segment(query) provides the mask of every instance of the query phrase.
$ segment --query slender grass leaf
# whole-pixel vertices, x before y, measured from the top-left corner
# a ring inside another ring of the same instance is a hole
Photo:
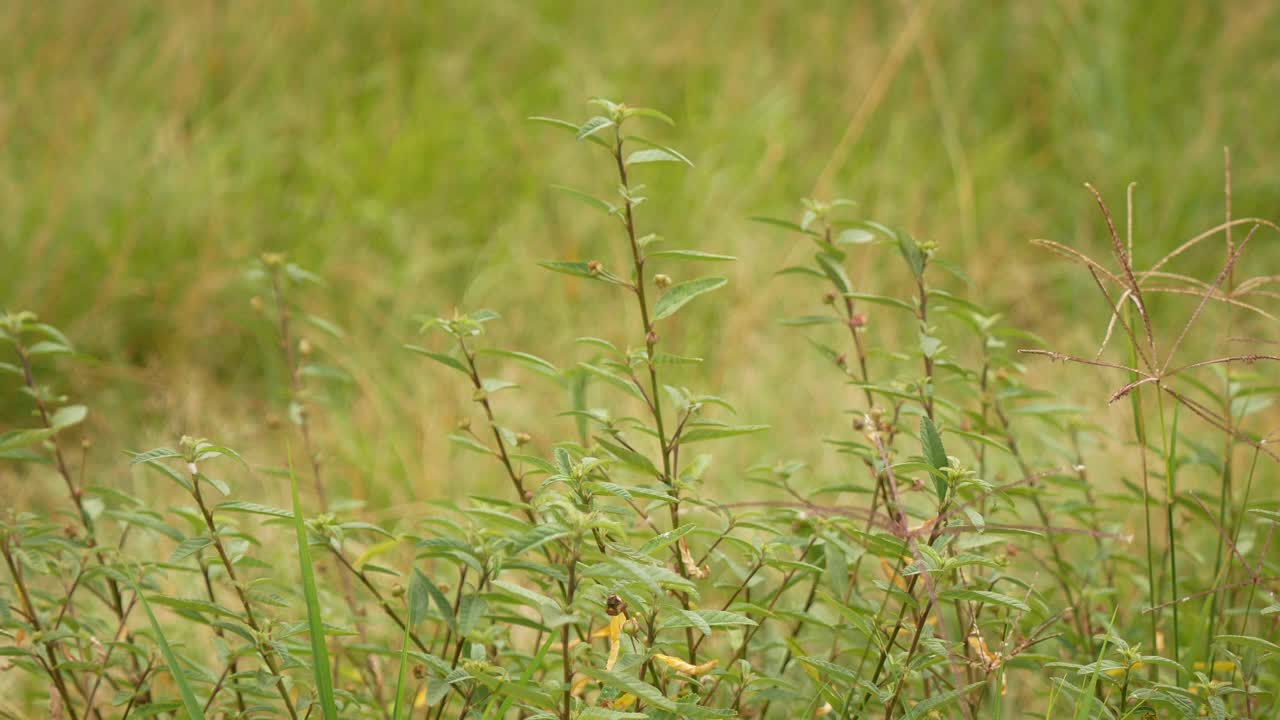
[[[136,581],[131,580],[135,594],[143,607],[174,681],[178,688],[185,708],[191,720],[204,720],[203,707],[197,700],[179,661],[169,644],[165,635],[147,599],[141,590]]]
[[[329,657],[311,555],[306,525],[303,516],[297,478],[293,468],[292,456],[290,451],[289,463],[295,534],[302,582],[307,611],[308,631],[312,653],[312,670],[324,720],[337,720],[338,716],[332,683]]]

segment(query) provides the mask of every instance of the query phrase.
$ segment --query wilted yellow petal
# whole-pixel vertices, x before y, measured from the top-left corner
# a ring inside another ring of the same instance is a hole
[[[620,640],[621,631],[627,619],[625,613],[619,613],[610,618],[610,622],[607,629],[610,647],[608,659],[606,665],[606,671],[611,671],[616,663],[619,657],[621,645]]]
[[[655,654],[652,658],[682,673],[692,676],[696,676],[707,673],[718,664],[718,660],[711,660],[705,663],[698,665],[694,665],[680,658],[673,656],[661,654]]]
[[[579,696],[592,679],[590,676],[583,676],[574,682],[571,691],[571,696]]]
[[[970,647],[989,668],[994,669],[1000,665],[1002,661],[1000,654],[991,652],[984,638],[979,634],[975,628],[974,632],[970,634],[967,640]]]
[[[886,578],[892,581],[896,586],[905,591],[907,588],[907,584],[897,572],[891,563],[886,558],[880,557],[880,563],[881,569]]]
[[[1145,666],[1143,662],[1137,662],[1130,666],[1118,668],[1113,668],[1103,671],[1103,673],[1109,676],[1114,677],[1122,675],[1129,672],[1138,670]]]
[[[413,705],[415,709],[420,709],[426,705],[427,696],[427,692],[425,688],[419,690],[414,700]]]
[[[1212,666],[1213,673],[1227,673],[1234,672],[1236,668],[1235,662],[1225,661],[1215,661]],[[1193,669],[1201,671],[1205,669],[1206,665],[1203,661],[1198,661],[1193,664]]]
[[[678,541],[680,556],[687,575],[701,579],[708,577],[710,573],[708,568],[699,568],[696,561],[692,556],[685,540],[682,536]]]

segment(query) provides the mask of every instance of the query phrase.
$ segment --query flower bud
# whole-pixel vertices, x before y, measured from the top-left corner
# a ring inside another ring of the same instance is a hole
[[[851,316],[848,321],[848,326],[855,329],[864,327],[867,323],[867,315],[860,313],[858,313]]]
[[[655,286],[661,289],[665,289],[671,286],[672,280],[670,277],[664,274],[656,274],[653,279]]]
[[[517,447],[522,446],[530,442],[532,438],[530,434],[525,432],[519,432],[515,434],[515,439]]]
[[[457,428],[464,431],[469,430],[472,422],[470,418],[465,417],[458,420],[457,424]]]
[[[592,260],[587,263],[587,268],[590,273],[595,274],[600,274],[603,270],[603,266],[601,262],[596,260]]]
[[[823,297],[823,303],[827,305],[832,305],[836,302],[837,294],[833,291],[827,291]]]
[[[304,356],[310,355],[312,351],[312,346],[308,340],[304,338],[299,341],[298,346],[299,353]]]

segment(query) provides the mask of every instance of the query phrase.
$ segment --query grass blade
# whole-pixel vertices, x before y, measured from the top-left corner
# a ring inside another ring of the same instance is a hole
[[[406,622],[403,635],[397,683],[395,693],[395,702],[392,720],[403,720],[402,710],[405,706],[404,697],[406,686],[410,637],[411,623]]]
[[[191,720],[205,720],[202,706],[197,700],[182,668],[176,656],[169,645],[162,629],[148,602],[137,583],[133,581],[133,588],[147,616],[169,669],[170,673],[179,689],[183,704]]]
[[[307,607],[308,629],[313,657],[312,664],[316,687],[325,720],[337,720],[338,716],[334,696],[329,660],[310,551],[305,523],[303,517],[297,479],[293,469],[292,455],[290,451],[289,464],[294,520],[299,560],[305,598]]]

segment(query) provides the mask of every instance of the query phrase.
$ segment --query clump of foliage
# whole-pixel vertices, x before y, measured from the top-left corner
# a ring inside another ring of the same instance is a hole
[[[672,347],[666,338],[690,303],[708,304],[727,279],[701,270],[735,258],[665,242],[638,180],[651,164],[693,165],[676,149],[636,134],[638,127],[674,124],[660,111],[597,100],[598,114],[581,124],[539,117],[536,122],[570,132],[615,173],[613,195],[559,188],[609,218],[617,239],[609,257],[542,262],[542,267],[596,287],[590,301],[617,303],[618,325],[579,340],[580,354],[566,363],[494,345],[488,338],[500,314],[486,309],[425,318],[412,352],[453,372],[476,408],[450,436],[460,448],[484,455],[510,490],[390,525],[335,495],[313,418],[325,405],[313,387],[339,374],[304,335],[342,331],[299,309],[298,290],[320,280],[278,255],[263,255],[250,276],[272,300],[258,303],[278,339],[294,439],[273,468],[248,462],[232,449],[198,437],[89,466],[88,441],[74,442],[87,411],[48,384],[58,360],[76,356],[71,340],[27,312],[4,315],[0,332],[14,359],[0,366],[28,399],[34,422],[0,436],[0,456],[27,482],[58,478],[68,500],[62,507],[7,509],[0,521],[2,655],[21,709],[61,718],[224,717],[623,719],[753,717],[1272,717],[1277,709],[1276,501],[1258,490],[1274,475],[1276,454],[1251,424],[1276,389],[1248,366],[1278,357],[1236,352],[1197,361],[1173,359],[1210,305],[1246,329],[1245,313],[1268,319],[1269,277],[1236,281],[1239,257],[1268,221],[1230,218],[1142,272],[1102,202],[1118,270],[1056,243],[1044,244],[1085,266],[1106,301],[1107,338],[1094,358],[1057,352],[951,289],[966,281],[935,245],[897,227],[857,218],[853,202],[806,200],[799,221],[757,218],[809,247],[810,261],[777,272],[814,298],[812,314],[782,320],[807,335],[818,353],[795,370],[830,375],[830,402],[848,409],[850,424],[815,439],[846,459],[839,477],[820,477],[795,460],[744,467],[716,446],[767,448],[775,427],[737,415],[731,391],[695,387],[699,348]],[[1123,374],[1111,401],[1126,400],[1134,437],[1109,439],[1083,410],[1026,381],[1024,362],[1038,354]],[[564,406],[547,409],[544,431],[563,425],[567,436],[545,444],[504,420],[520,379],[562,387]],[[1222,270],[1208,281],[1165,270],[1167,263],[1220,234],[1228,246]],[[1194,310],[1176,339],[1156,338],[1152,297],[1192,297]],[[109,478],[127,465],[149,471],[171,506],[123,493]],[[267,506],[250,477],[290,484],[292,507]],[[1134,460],[1089,464],[1113,443]]]

